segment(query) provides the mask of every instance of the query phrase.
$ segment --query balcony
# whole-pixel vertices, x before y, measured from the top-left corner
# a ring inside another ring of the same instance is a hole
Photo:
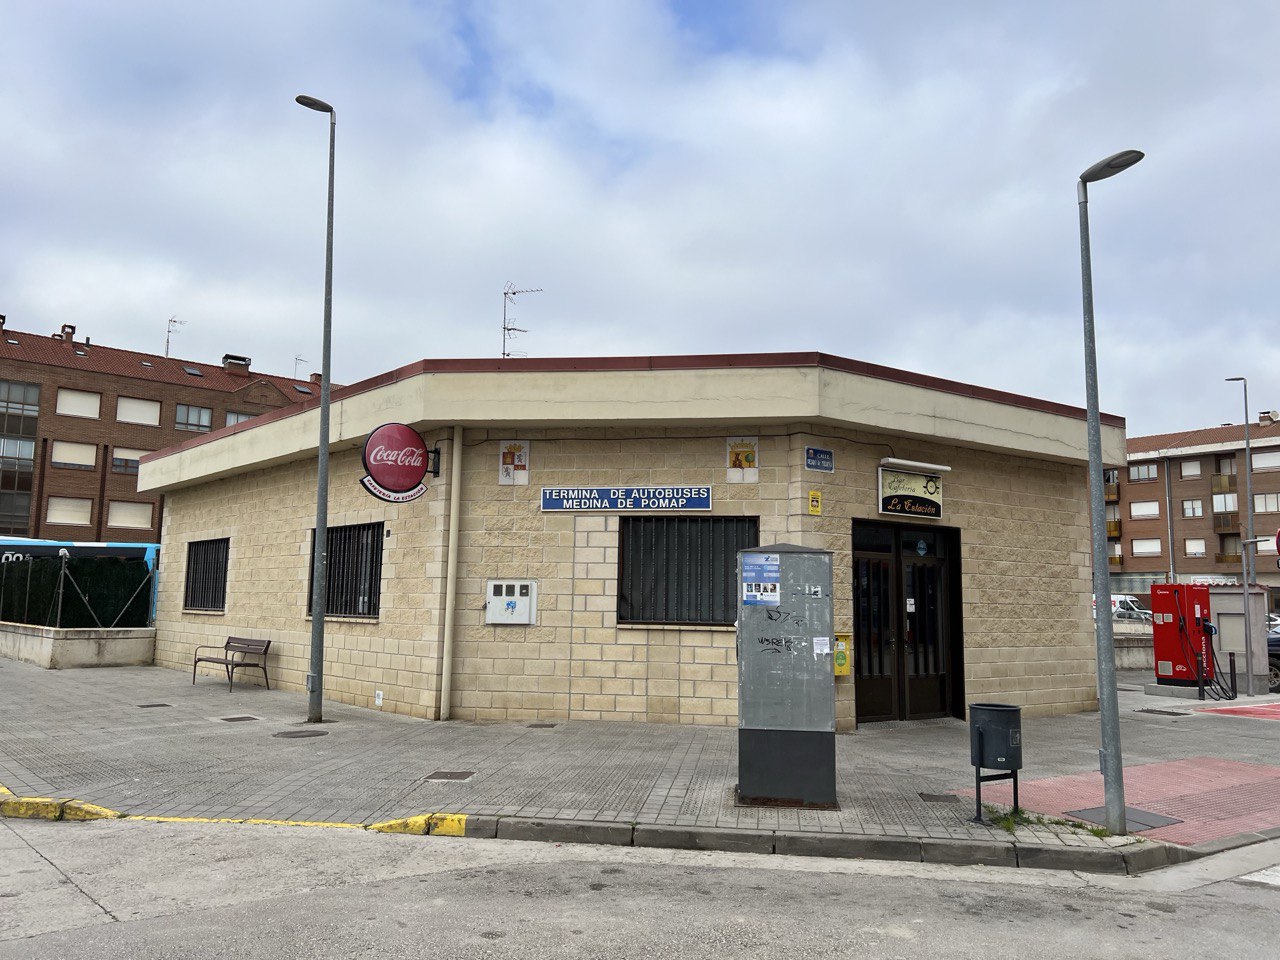
[[[1213,529],[1216,534],[1230,534],[1239,532],[1240,527],[1239,511],[1231,511],[1233,512],[1213,513]]]
[[[1121,520],[1106,520],[1106,536],[1110,539],[1117,539],[1121,537]]]
[[[1216,553],[1214,556],[1215,562],[1219,564],[1228,564],[1238,568],[1241,566],[1242,558],[1240,553]]]
[[[1214,494],[1220,494],[1233,493],[1237,491],[1237,476],[1234,474],[1214,474],[1211,478],[1211,492]]]
[[[1120,498],[1119,495],[1119,483],[1104,483],[1104,501],[1108,503],[1118,503]]]
[[[1114,567],[1123,566],[1123,556],[1110,555],[1109,558],[1109,565]]]

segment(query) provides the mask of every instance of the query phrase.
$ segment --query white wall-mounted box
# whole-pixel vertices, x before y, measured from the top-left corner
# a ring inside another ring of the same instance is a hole
[[[536,622],[537,604],[537,582],[533,580],[488,580],[486,584],[485,624],[500,624],[531,625]]]

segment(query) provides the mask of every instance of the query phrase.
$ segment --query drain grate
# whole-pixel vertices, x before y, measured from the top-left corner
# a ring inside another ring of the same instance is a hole
[[[957,803],[961,802],[961,797],[949,794],[934,794],[922,792],[918,794],[921,800],[928,803]]]
[[[1143,708],[1135,710],[1136,713],[1152,714],[1161,716],[1184,717],[1193,715],[1186,712],[1182,712],[1152,708]]]
[[[245,716],[234,716],[217,718],[224,722],[232,723],[239,722],[255,721],[261,719],[255,716],[243,715]]]
[[[304,738],[310,738],[326,736],[329,731],[307,730],[297,730],[280,732],[272,735],[275,738],[299,739]]]
[[[474,771],[437,771],[427,774],[426,781],[439,781],[460,782],[468,780],[474,776]]]
[[[166,703],[149,703],[136,705],[139,708],[143,709],[158,708],[170,707],[173,705]]]
[[[527,724],[527,728],[534,729],[550,729],[555,727],[556,723],[544,722],[537,722],[533,723]]]

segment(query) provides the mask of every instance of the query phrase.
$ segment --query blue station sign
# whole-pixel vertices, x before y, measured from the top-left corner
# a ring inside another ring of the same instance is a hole
[[[541,510],[546,511],[675,511],[711,509],[711,486],[606,487],[541,488]]]

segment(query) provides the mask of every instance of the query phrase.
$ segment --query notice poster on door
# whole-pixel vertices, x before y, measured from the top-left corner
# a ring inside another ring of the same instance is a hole
[[[529,475],[530,444],[526,441],[510,440],[499,442],[500,462],[499,485],[529,485]]]
[[[780,554],[744,554],[742,560],[742,603],[748,606],[761,605],[776,606],[780,605]]]

